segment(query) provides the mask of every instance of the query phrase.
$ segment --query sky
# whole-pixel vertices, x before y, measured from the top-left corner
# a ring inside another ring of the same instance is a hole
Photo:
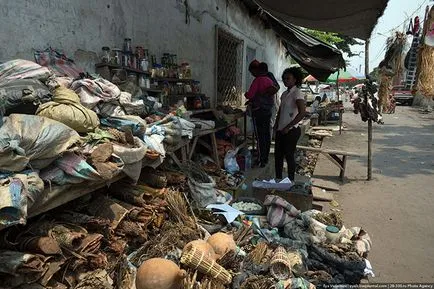
[[[434,4],[434,0],[389,0],[387,7],[383,15],[379,20],[374,30],[371,35],[371,41],[369,54],[370,60],[370,65],[369,70],[372,71],[383,59],[385,52],[385,45],[387,37],[393,35],[393,31],[403,31],[403,29],[407,30],[410,18],[414,18],[415,16],[419,16],[421,21],[423,20],[425,13],[425,6]],[[361,53],[360,56],[356,56],[347,59],[350,61],[350,67],[358,72],[364,73],[365,60],[364,59],[364,53]],[[364,51],[364,45],[352,46],[354,52]],[[409,35],[408,39],[409,43],[412,39]],[[404,21],[405,23],[405,29],[404,26]]]

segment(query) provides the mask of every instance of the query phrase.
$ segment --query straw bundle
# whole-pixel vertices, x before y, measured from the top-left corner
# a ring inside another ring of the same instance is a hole
[[[228,284],[232,282],[232,277],[228,271],[213,260],[208,257],[206,257],[204,253],[200,252],[196,247],[192,246],[186,246],[183,253],[181,257],[181,263],[194,269],[197,269],[199,272],[212,277],[219,281],[223,284]]]
[[[279,280],[287,280],[291,275],[291,266],[286,250],[282,247],[278,247],[275,251],[270,263],[270,272],[272,276]]]
[[[266,243],[259,243],[248,255],[248,259],[252,261],[255,264],[260,264],[266,255],[267,253],[268,247]]]
[[[240,289],[267,289],[276,288],[275,283],[273,279],[265,276],[258,276],[255,275],[248,277],[241,285]]]
[[[420,70],[417,87],[420,92],[425,97],[430,99],[434,99],[434,47],[430,47],[424,44],[419,50],[420,64]]]
[[[177,221],[191,228],[197,228],[196,222],[194,218],[190,216],[189,212],[191,211],[182,192],[171,190],[166,195],[166,200],[172,217]]]

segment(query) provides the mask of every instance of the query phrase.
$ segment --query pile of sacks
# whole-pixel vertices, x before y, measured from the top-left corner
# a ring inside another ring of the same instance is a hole
[[[143,165],[149,163],[155,167],[161,164],[165,157],[165,147],[178,143],[184,135],[191,138],[194,124],[171,114],[149,127],[144,119],[162,106],[154,99],[149,97],[132,83],[124,82],[117,85],[101,78],[84,78],[83,74],[76,78],[54,74],[52,70],[30,61],[17,59],[0,64],[0,189],[2,201],[0,205],[0,225],[25,224],[28,210],[36,203],[41,203],[44,186],[77,184],[85,181],[100,182],[111,180],[122,173],[137,181]]]

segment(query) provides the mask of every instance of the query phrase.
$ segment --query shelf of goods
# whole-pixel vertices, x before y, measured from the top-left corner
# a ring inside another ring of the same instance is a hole
[[[141,70],[128,67],[107,63],[99,63],[94,66],[97,68],[107,67],[111,69],[123,69],[129,72],[135,72],[133,73],[143,74],[149,76],[151,75],[151,73],[147,71],[143,71]]]

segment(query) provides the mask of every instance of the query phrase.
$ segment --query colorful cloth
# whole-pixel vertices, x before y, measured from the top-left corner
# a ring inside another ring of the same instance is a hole
[[[81,102],[86,108],[93,109],[99,102],[110,102],[118,100],[121,94],[120,90],[117,86],[110,82],[102,78],[99,78],[94,80],[88,79],[82,79],[74,81],[71,86],[71,89],[75,91],[80,97]]]
[[[78,78],[82,72],[84,73],[83,69],[77,67],[72,59],[69,58],[64,54],[57,50],[53,49],[50,47],[43,51],[37,51],[34,53],[35,61],[42,66],[48,67],[52,71],[58,76],[66,76],[74,78]]]
[[[267,218],[269,224],[273,227],[279,227],[277,228],[283,227],[297,217],[301,212],[288,202],[282,198],[278,196],[272,195],[267,195],[263,204],[268,207],[268,211]]]

